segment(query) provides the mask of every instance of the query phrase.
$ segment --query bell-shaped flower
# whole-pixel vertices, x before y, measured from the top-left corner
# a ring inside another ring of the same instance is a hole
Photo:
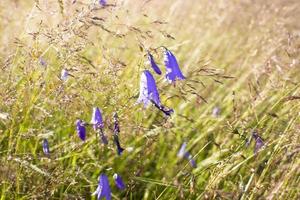
[[[92,116],[91,123],[93,126],[94,130],[98,132],[100,136],[100,138],[103,144],[108,144],[108,141],[103,131],[104,125],[102,115],[100,109],[98,107],[94,107],[93,110]]]
[[[164,59],[166,70],[166,79],[171,83],[176,81],[177,80],[181,80],[185,79],[185,78],[181,71],[179,67],[179,65],[176,58],[171,51],[166,48],[165,49],[164,55]]]
[[[260,137],[256,131],[254,131],[252,135],[255,140],[255,144],[254,153],[257,154],[260,149],[265,145],[262,138]]]
[[[216,106],[216,107],[213,108],[212,112],[212,116],[216,118],[220,116],[221,110],[220,108]]]
[[[177,155],[179,158],[183,158],[186,152],[186,149],[187,143],[185,142],[184,141],[180,148],[177,154]]]
[[[170,116],[174,111],[173,109],[169,109],[164,106],[161,104],[159,95],[154,78],[149,70],[144,70],[146,71],[143,71],[140,82],[140,92],[139,97],[137,101],[137,103],[143,103],[144,105],[144,107],[146,107],[151,103],[157,108],[165,114],[165,115]]]
[[[93,194],[93,195],[97,195],[97,200],[99,200],[103,198],[105,198],[107,200],[111,200],[111,191],[108,178],[105,174],[101,174],[99,178],[98,186],[96,190]]]
[[[254,153],[257,154],[260,149],[265,145],[263,140],[258,134],[256,130],[252,130],[252,134],[251,135],[247,140],[245,146],[248,147],[251,143],[252,139],[256,140],[255,141]]]
[[[83,121],[79,119],[76,121],[76,127],[77,133],[81,140],[85,141],[86,135],[86,129]]]
[[[184,156],[189,162],[193,168],[196,168],[197,166],[196,162],[193,157],[189,152],[186,152]]]
[[[43,57],[41,57],[39,58],[39,62],[42,66],[46,67],[47,66],[47,62],[45,61]]]
[[[139,97],[137,101],[137,103],[143,103],[145,107],[148,106],[151,101],[152,101],[159,106],[161,105],[159,94],[157,89],[155,81],[153,76],[150,72],[149,70],[144,70],[146,71],[143,71],[140,82],[140,92]]]
[[[124,190],[126,187],[121,177],[120,175],[119,177],[119,175],[115,173],[113,176],[113,178],[115,181],[116,186],[121,190]]]
[[[104,125],[102,115],[100,109],[98,107],[94,107],[93,109],[92,120],[91,118],[91,123],[93,126],[94,130],[101,129],[105,126]]]
[[[67,80],[69,76],[69,72],[65,69],[64,68],[61,72],[61,77],[59,78],[63,81],[66,81]]]
[[[102,6],[106,6],[107,5],[107,1],[105,0],[99,0],[99,4]]]
[[[184,158],[188,160],[193,168],[196,168],[197,166],[196,162],[193,157],[186,149],[187,144],[185,141],[181,146],[177,154],[178,157],[180,158]]]
[[[43,149],[43,151],[46,156],[49,156],[50,155],[49,144],[47,139],[43,139],[43,145],[42,143]]]
[[[147,57],[150,65],[155,72],[160,75],[162,74],[161,70],[160,69],[157,65],[153,57],[150,53],[149,51],[147,54]]]

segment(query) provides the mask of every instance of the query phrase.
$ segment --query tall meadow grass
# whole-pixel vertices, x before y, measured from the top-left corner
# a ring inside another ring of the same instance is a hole
[[[0,199],[96,199],[92,194],[96,189],[100,172],[107,174],[111,183],[113,199],[300,199],[300,87],[300,3],[296,0],[243,0],[239,1],[181,0],[128,0],[108,1],[108,5],[103,7],[93,0],[25,0],[1,0],[0,7]],[[147,50],[151,51],[164,74],[163,50],[160,46],[165,46],[175,54],[186,79],[170,85],[163,76],[154,75],[163,104],[175,110],[171,117],[165,116],[153,106],[146,109],[136,103],[139,93],[139,84],[142,71],[150,68],[146,61]],[[89,123],[95,105],[102,109],[104,121],[104,131],[109,139],[109,146],[102,145],[91,127],[87,126],[87,139],[84,143],[77,137],[75,122],[79,118]],[[118,112],[120,124],[120,143],[126,149],[121,156],[117,156],[113,140],[113,112]],[[192,168],[187,160],[178,159],[177,153],[184,140],[198,167]],[[254,129],[265,141],[264,147],[254,154],[254,142],[246,145]],[[122,192],[113,187],[113,173],[121,174],[127,188]],[[45,138],[49,141],[50,157],[44,156],[42,142]],[[60,72],[66,68],[71,75],[66,82],[60,79]],[[221,111],[217,116],[212,115],[214,107]]]

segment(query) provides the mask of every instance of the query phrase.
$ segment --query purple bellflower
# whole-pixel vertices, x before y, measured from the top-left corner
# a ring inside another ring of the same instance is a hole
[[[265,145],[263,140],[258,134],[256,130],[253,130],[251,135],[249,139],[248,139],[246,143],[246,147],[248,147],[250,144],[253,138],[255,141],[254,154],[257,154],[260,149]]]
[[[96,190],[93,194],[93,195],[97,195],[97,200],[99,200],[103,198],[105,198],[107,200],[111,200],[111,190],[109,184],[108,178],[105,174],[101,174],[99,178],[98,186]]]
[[[69,72],[65,69],[64,68],[61,72],[61,77],[59,78],[63,81],[67,81],[67,80],[69,76]]]
[[[103,144],[108,144],[108,141],[103,131],[104,124],[103,121],[102,115],[100,109],[98,107],[94,107],[93,109],[92,120],[91,118],[91,123],[93,126],[94,130],[98,132],[100,136],[101,140]]]
[[[162,73],[160,69],[157,65],[153,57],[150,53],[151,52],[147,52],[148,62],[149,60],[150,65],[155,72],[159,75],[163,74]]]
[[[92,120],[91,118],[91,123],[93,126],[94,130],[101,129],[105,126],[104,125],[102,115],[100,109],[98,107],[94,107],[93,109]]]
[[[159,94],[157,89],[155,81],[153,76],[149,70],[144,70],[146,71],[143,71],[140,82],[140,90],[139,99],[138,97],[137,103],[143,103],[145,108],[146,107],[147,107],[152,100],[156,105],[161,105]]]
[[[190,163],[193,168],[196,168],[197,166],[196,161],[194,160],[192,155],[188,152],[186,152],[184,156],[187,160],[189,160]]]
[[[178,157],[180,158],[184,158],[188,160],[193,168],[196,168],[197,166],[196,162],[193,158],[193,157],[186,149],[187,144],[185,141],[181,146],[177,154]]]
[[[262,139],[255,130],[252,134],[252,135],[255,140],[255,144],[254,153],[257,154],[260,149],[264,146],[264,143]]]
[[[143,103],[145,108],[146,107],[151,103],[157,108],[161,111],[168,116],[169,116],[174,112],[173,109],[168,109],[161,104],[159,95],[154,78],[150,71],[149,70],[145,70],[142,74],[140,82],[140,92],[139,97],[137,101],[137,103]]]
[[[46,67],[47,66],[47,62],[45,61],[43,57],[41,57],[39,58],[39,62],[42,66]]]
[[[216,107],[213,108],[212,112],[212,116],[216,118],[220,116],[221,110],[220,108],[216,106]]]
[[[113,176],[113,178],[115,181],[116,186],[121,190],[124,190],[126,187],[121,177],[120,175],[119,177],[119,175],[115,173]]]
[[[183,158],[186,152],[186,149],[187,143],[185,142],[184,141],[180,148],[177,154],[177,155],[179,158]]]
[[[77,133],[81,140],[85,141],[86,137],[86,130],[84,122],[82,120],[78,119],[76,122],[76,125]]]
[[[43,148],[43,151],[46,156],[49,156],[50,155],[49,144],[47,139],[43,139],[43,146],[42,144]]]
[[[113,136],[115,145],[116,143],[117,150],[117,154],[120,155],[121,155],[124,150],[121,146],[119,140],[119,134],[120,130],[118,121],[118,117],[117,113],[114,113],[114,117],[113,115],[114,121],[114,132]]]
[[[176,58],[171,51],[164,47],[165,49],[164,56],[164,60],[166,68],[166,79],[171,83],[176,81],[177,80],[182,80],[186,79],[182,73],[179,67],[179,65]]]
[[[107,5],[107,1],[105,0],[99,0],[99,4],[102,6],[106,6]]]

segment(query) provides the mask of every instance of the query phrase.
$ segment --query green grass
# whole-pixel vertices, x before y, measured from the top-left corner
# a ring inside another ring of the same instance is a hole
[[[74,4],[63,0],[39,1],[4,1],[0,6],[0,182],[1,200],[8,199],[96,199],[91,194],[95,191],[99,174],[104,171],[109,177],[114,199],[300,199],[300,170],[300,100],[300,29],[299,22],[300,4],[297,0],[235,1],[157,1],[118,1],[116,5],[98,9],[88,0],[78,1]],[[175,87],[167,83],[162,76],[155,75],[163,104],[176,110],[172,117],[167,118],[153,106],[145,109],[140,105],[135,105],[139,92],[139,80],[142,71],[147,67],[145,53],[150,48],[164,73],[162,50],[157,48],[163,45],[168,47],[177,57],[186,80],[177,82]],[[77,136],[75,122],[78,118],[90,122],[93,106],[101,107],[105,123],[104,130],[110,141],[108,146],[101,145],[92,128],[87,127],[87,142],[82,142]],[[134,149],[117,156],[112,139],[112,115],[116,110],[120,119],[120,141],[123,147]],[[180,160],[176,155],[183,141],[188,141],[188,148],[197,162],[197,168],[192,168],[186,160]],[[254,128],[267,144],[254,156],[254,142],[247,149],[245,144]],[[126,191],[118,191],[113,185],[113,173],[120,173],[127,186]],[[45,137],[49,140],[51,154],[49,159],[43,155],[42,141]],[[62,68],[68,69],[73,76],[63,83],[59,78]],[[217,106],[222,110],[218,118],[212,116],[212,109]],[[47,63],[46,68],[38,62],[41,56]]]

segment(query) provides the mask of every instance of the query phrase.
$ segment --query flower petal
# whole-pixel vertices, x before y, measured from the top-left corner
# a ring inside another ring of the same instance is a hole
[[[99,4],[102,6],[106,6],[107,4],[106,0],[99,0]]]
[[[61,72],[61,77],[60,77],[62,81],[67,81],[67,80],[69,76],[69,72],[65,69],[64,68]]]
[[[164,60],[166,68],[166,78],[169,82],[173,82],[177,80],[181,80],[185,79],[185,78],[180,69],[176,58],[173,54],[172,52],[167,49],[165,49],[164,58]]]
[[[160,100],[159,94],[157,89],[155,81],[153,76],[149,70],[145,70],[142,74],[140,82],[140,93],[137,103],[143,103],[145,107],[148,106],[152,99],[157,105],[161,105]]]
[[[113,176],[113,177],[115,181],[116,186],[121,190],[124,190],[126,187],[121,177],[120,175],[119,177],[119,175],[115,173]]]
[[[83,126],[83,121],[79,119],[76,121],[76,125],[77,133],[81,140],[85,141],[86,135],[86,129],[84,125]]]
[[[102,115],[100,109],[98,107],[94,107],[93,110],[92,118],[91,120],[91,124],[93,124],[93,126],[94,130],[103,128],[104,126]]]
[[[181,146],[180,150],[178,151],[177,156],[180,158],[184,157],[186,150],[187,143],[185,141]]]
[[[111,190],[109,184],[108,178],[105,174],[101,174],[99,178],[98,186],[96,190],[93,194],[93,195],[97,195],[97,199],[100,200],[100,199],[105,197],[106,199],[107,200],[111,200]]]
[[[49,156],[50,155],[49,144],[47,139],[44,139],[43,142],[43,151],[45,155]]]
[[[160,75],[162,74],[161,70],[160,69],[157,65],[152,55],[148,52],[148,55],[147,55],[149,63],[150,63],[150,65],[155,72]]]
[[[254,153],[257,154],[260,149],[264,146],[264,144],[263,140],[259,137],[258,136],[255,140],[255,146]]]

